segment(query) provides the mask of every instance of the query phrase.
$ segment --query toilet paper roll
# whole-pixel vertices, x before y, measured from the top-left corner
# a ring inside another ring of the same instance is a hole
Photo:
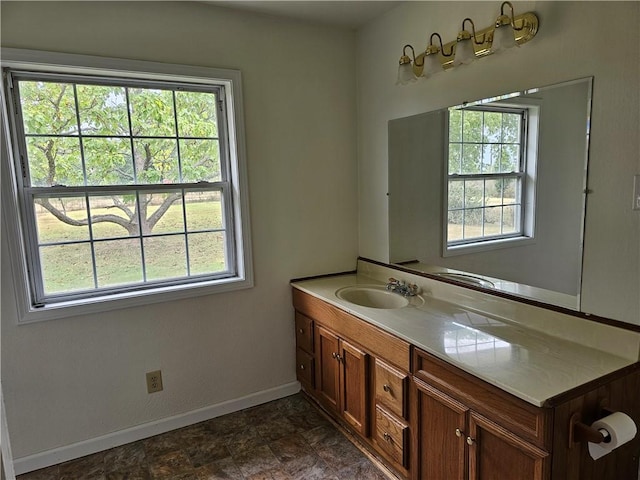
[[[591,457],[596,460],[608,454],[618,447],[632,440],[635,436],[637,432],[637,428],[632,418],[621,412],[616,412],[594,422],[591,427],[600,431],[604,430],[610,434],[610,441],[606,443],[604,442],[596,444],[589,442],[588,447]]]

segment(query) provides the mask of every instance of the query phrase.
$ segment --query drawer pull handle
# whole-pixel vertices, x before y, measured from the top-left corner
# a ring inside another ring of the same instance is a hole
[[[388,432],[384,432],[383,437],[387,442],[393,442],[393,438],[392,437]]]
[[[461,437],[463,436],[463,432],[458,428],[456,428],[455,433],[457,437]]]
[[[388,393],[391,392],[391,388],[390,385],[386,384],[383,385],[383,390]]]
[[[301,364],[300,366],[300,370],[305,370],[305,368],[304,364]]]
[[[466,442],[467,440],[467,444],[471,446],[472,445],[475,443],[475,440],[470,437],[467,437]]]

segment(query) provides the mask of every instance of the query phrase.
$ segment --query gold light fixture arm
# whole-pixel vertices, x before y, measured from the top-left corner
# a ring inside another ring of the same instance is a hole
[[[467,39],[471,37],[476,45],[482,45],[486,40],[486,33],[482,33],[482,40],[478,41],[475,28],[475,25],[471,18],[465,18],[462,23],[462,30],[458,37],[458,41]],[[468,37],[463,34],[468,33],[465,29],[465,23],[467,22],[471,23],[472,31],[472,35]],[[461,37],[462,34],[462,39]]]

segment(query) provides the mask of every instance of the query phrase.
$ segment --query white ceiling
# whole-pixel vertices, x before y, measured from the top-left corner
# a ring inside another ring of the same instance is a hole
[[[398,5],[401,1],[259,1],[228,0],[211,0],[204,2],[211,4],[228,8],[254,12],[269,15],[288,18],[349,29],[356,29],[375,18],[383,14]]]

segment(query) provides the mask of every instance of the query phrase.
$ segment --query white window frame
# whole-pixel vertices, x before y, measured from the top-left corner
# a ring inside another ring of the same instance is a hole
[[[449,129],[449,110],[446,111],[445,118],[444,164],[442,234],[442,257],[448,257],[526,245],[535,244],[536,207],[535,209],[538,141],[540,107],[536,101],[531,99],[519,99],[515,101],[507,96],[510,100],[492,99],[493,106],[497,108],[526,110],[526,124],[523,129],[522,136],[524,147],[522,151],[524,166],[522,173],[521,218],[521,233],[508,236],[493,238],[480,238],[471,240],[467,242],[450,244],[448,240],[448,193],[449,177],[448,171]],[[491,106],[484,102],[478,102],[478,110],[491,110]],[[473,105],[464,105],[456,108],[467,108]]]
[[[32,297],[23,235],[25,227],[20,210],[19,196],[15,156],[19,154],[17,147],[19,139],[12,137],[17,129],[8,127],[12,117],[8,112],[7,95],[3,80],[1,120],[3,132],[1,148],[2,156],[2,234],[8,242],[18,312],[18,322],[23,323],[73,316],[230,291],[253,287],[252,256],[250,240],[250,228],[241,75],[237,70],[222,69],[79,55],[3,48],[1,52],[2,67],[33,72],[109,76],[121,79],[140,79],[162,82],[180,82],[223,87],[226,107],[229,165],[228,177],[230,190],[232,221],[231,229],[234,233],[233,251],[229,257],[235,259],[235,275],[224,278],[184,283],[111,294],[96,292],[96,296],[36,306]]]

